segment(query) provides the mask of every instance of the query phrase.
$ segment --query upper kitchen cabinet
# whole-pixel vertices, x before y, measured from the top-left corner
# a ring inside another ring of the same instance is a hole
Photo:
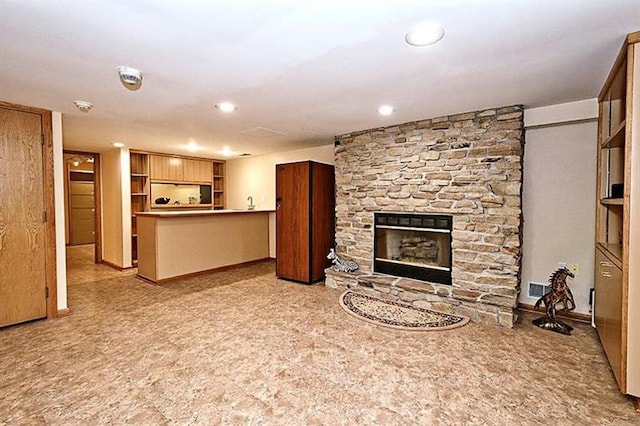
[[[212,184],[213,166],[211,161],[179,157],[152,154],[150,156],[150,180],[158,182],[172,182],[189,183]]]

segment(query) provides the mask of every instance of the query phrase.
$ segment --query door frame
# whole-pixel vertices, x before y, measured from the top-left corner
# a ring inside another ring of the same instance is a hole
[[[94,177],[94,229],[95,240],[94,259],[94,263],[99,264],[103,262],[102,251],[102,246],[101,197],[101,171],[100,154],[95,152],[70,150],[63,150],[63,154],[86,155],[92,156],[94,159],[93,171]],[[65,184],[67,187],[67,194],[69,194],[69,187],[70,183],[66,165],[65,163]]]
[[[57,282],[55,208],[55,200],[54,183],[55,177],[52,126],[52,111],[0,101],[0,108],[5,109],[40,115],[43,141],[43,154],[42,158],[43,174],[43,203],[46,215],[44,239],[45,265],[45,285],[47,290],[46,305],[47,318],[54,318],[58,316],[57,303]]]

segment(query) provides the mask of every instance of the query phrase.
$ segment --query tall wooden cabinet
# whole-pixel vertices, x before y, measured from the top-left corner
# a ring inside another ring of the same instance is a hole
[[[306,283],[310,283],[323,279],[325,269],[328,265],[327,255],[334,242],[335,206],[335,175],[333,166],[310,161],[299,162],[276,165],[276,277]]]
[[[621,392],[640,398],[640,32],[629,34],[599,96],[597,204],[596,208],[595,299],[594,313],[597,331]]]

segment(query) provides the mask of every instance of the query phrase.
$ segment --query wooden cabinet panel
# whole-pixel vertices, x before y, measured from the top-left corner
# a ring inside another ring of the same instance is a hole
[[[210,161],[202,160],[189,159],[159,155],[150,155],[150,175],[151,179],[156,181],[171,182],[194,183],[211,183],[212,179],[213,171],[212,163]]]
[[[324,269],[329,265],[326,255],[334,243],[335,191],[333,166],[309,161],[295,163],[276,165],[276,276],[300,282],[310,283],[323,279]]]
[[[185,159],[183,162],[183,178],[185,182],[206,183],[212,183],[213,170],[212,163],[209,161]]]
[[[607,258],[600,250],[596,250],[596,262],[595,301],[594,314],[598,334],[618,384],[622,387],[622,359],[621,355],[622,339],[622,314],[623,310],[622,289],[622,271]]]
[[[309,224],[309,168],[307,163],[294,163],[276,165],[276,276],[304,282],[308,282],[310,278],[309,261]]]
[[[181,182],[184,172],[183,164],[184,160],[180,158],[156,155],[150,155],[150,176],[152,180],[174,182]]]

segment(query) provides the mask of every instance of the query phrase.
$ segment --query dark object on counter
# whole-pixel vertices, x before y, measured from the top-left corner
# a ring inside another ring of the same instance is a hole
[[[164,205],[168,204],[170,200],[170,198],[166,197],[159,197],[161,198],[156,198],[154,202],[156,203],[154,204]]]
[[[611,198],[623,198],[624,194],[624,184],[622,183],[618,183],[616,184],[612,184],[611,187]]]

